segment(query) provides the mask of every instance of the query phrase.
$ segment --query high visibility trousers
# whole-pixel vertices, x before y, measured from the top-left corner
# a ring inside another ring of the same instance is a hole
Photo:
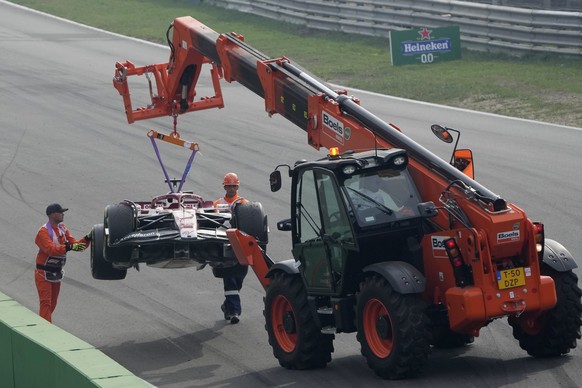
[[[52,314],[56,308],[58,297],[60,292],[61,282],[50,282],[45,279],[43,271],[39,270],[35,270],[35,281],[39,297],[40,306],[39,311],[39,315],[43,318],[52,323]]]

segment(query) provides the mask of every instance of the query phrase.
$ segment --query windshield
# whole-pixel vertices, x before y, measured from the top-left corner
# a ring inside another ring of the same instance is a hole
[[[407,171],[400,171],[387,169],[352,176],[346,179],[344,183],[351,207],[359,224],[365,226],[400,219],[420,216],[417,206],[419,200],[417,192]]]

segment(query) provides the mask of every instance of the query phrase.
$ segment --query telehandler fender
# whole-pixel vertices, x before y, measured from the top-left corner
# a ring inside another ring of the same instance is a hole
[[[578,267],[572,255],[563,245],[558,242],[554,240],[549,239],[545,239],[545,244],[543,257],[542,262],[558,272],[563,272],[571,270]]]
[[[403,294],[414,294],[424,292],[426,283],[425,278],[420,271],[410,264],[402,261],[391,261],[372,264],[363,269],[364,274],[372,272],[377,273],[387,280],[394,290],[396,292]]]
[[[279,261],[269,268],[269,270],[265,276],[268,278],[272,277],[275,271],[280,271],[284,272],[289,275],[299,275],[299,270],[294,259],[289,259],[287,260]]]

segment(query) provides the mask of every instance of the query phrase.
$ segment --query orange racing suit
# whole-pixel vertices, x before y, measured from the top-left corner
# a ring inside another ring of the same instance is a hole
[[[63,268],[66,262],[66,244],[84,243],[88,246],[90,242],[85,237],[80,240],[75,240],[64,224],[54,225],[47,223],[39,228],[35,240],[35,242],[39,249],[36,259],[35,281],[39,296],[40,306],[39,315],[52,323],[52,314],[56,307],[58,297],[60,292],[61,280],[64,274]]]

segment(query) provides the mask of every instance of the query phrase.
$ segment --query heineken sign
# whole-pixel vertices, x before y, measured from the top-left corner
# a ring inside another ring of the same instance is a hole
[[[430,29],[426,27],[416,29],[401,31],[390,31],[391,55],[392,65],[415,64],[428,64],[448,60],[458,59],[461,57],[460,42],[460,31],[458,26],[438,28]]]

